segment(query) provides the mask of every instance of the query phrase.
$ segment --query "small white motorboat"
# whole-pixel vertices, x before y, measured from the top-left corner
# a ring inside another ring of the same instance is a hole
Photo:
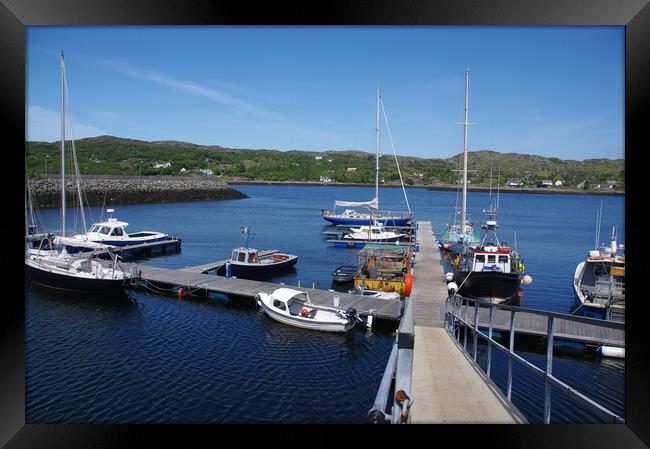
[[[311,304],[308,293],[284,287],[280,287],[270,294],[260,292],[257,302],[265,313],[271,318],[282,323],[306,329],[334,332],[346,332],[353,328],[358,320],[356,309],[350,308],[344,312],[337,309]]]
[[[355,228],[350,228],[351,232],[343,237],[343,239],[363,241],[382,241],[386,242],[391,241],[397,241],[406,236],[406,234],[393,232],[394,231],[387,231],[382,223],[376,222],[374,224]]]
[[[153,231],[144,231],[128,234],[125,230],[129,223],[117,220],[114,214],[116,209],[107,209],[108,217],[105,221],[95,223],[91,226],[90,230],[83,234],[78,234],[71,237],[74,239],[93,242],[116,247],[139,244],[156,242],[170,239],[169,235],[161,232]]]

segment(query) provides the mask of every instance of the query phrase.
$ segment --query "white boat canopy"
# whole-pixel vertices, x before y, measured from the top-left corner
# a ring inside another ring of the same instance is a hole
[[[339,201],[335,201],[335,205],[337,206],[350,207],[368,207],[377,210],[378,208],[378,199],[376,196],[373,200],[366,202],[361,202]]]
[[[300,295],[305,295],[306,298],[307,296],[305,292],[283,287],[275,290],[272,294],[273,298],[285,302],[294,297]]]

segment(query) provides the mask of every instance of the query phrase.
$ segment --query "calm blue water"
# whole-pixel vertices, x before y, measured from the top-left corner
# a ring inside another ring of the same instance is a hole
[[[240,423],[244,422],[345,423],[364,422],[377,390],[394,338],[388,331],[371,333],[356,329],[344,336],[307,332],[274,322],[257,311],[252,302],[212,298],[187,301],[143,291],[132,292],[123,298],[101,299],[55,293],[26,285],[26,386],[28,423],[65,422],[145,422]],[[243,243],[240,226],[249,225],[255,238],[249,244],[258,248],[277,248],[300,256],[294,270],[272,280],[289,284],[331,289],[331,270],[341,264],[353,264],[357,250],[327,246],[321,232],[330,228],[320,216],[320,208],[330,208],[335,199],[362,201],[374,196],[372,187],[235,186],[252,198],[230,201],[115,206],[118,218],[131,223],[129,230],[158,230],[183,237],[182,253],[140,262],[174,269],[226,258],[233,248]],[[623,197],[515,194],[501,194],[499,206],[500,237],[514,246],[514,234],[534,284],[525,287],[523,306],[568,313],[573,302],[571,281],[576,265],[594,245],[596,212],[603,201],[601,241],[608,242],[611,226],[619,226],[619,243],[624,242]],[[559,356],[554,360],[554,373],[623,415],[624,411],[624,362],[585,356]],[[444,229],[457,193],[409,189],[409,200],[418,220],[431,220],[435,231]],[[533,421],[542,416],[544,388],[528,375],[515,382],[515,402]],[[557,422],[591,422],[591,417],[554,391],[553,420]],[[471,217],[479,223],[488,204],[488,194],[471,192],[468,197]],[[383,189],[380,193],[381,208],[405,208],[401,189]],[[59,210],[40,211],[46,228],[58,229]],[[494,366],[495,381],[499,384],[504,370]],[[526,356],[543,364],[543,357],[532,352]],[[92,215],[98,220],[101,208],[92,208]]]

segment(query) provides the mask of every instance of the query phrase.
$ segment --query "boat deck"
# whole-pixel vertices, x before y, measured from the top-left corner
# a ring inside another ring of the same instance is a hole
[[[135,259],[143,257],[153,257],[170,253],[179,252],[181,248],[181,239],[177,237],[173,237],[166,240],[115,247],[111,249],[112,253],[120,255],[123,259]],[[94,252],[100,257],[107,256],[107,251],[98,250]]]

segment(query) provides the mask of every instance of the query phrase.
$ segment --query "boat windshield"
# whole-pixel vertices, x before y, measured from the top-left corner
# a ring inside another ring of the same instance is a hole
[[[110,230],[110,227],[105,226],[101,226],[96,232],[100,233],[101,234],[109,234]]]

